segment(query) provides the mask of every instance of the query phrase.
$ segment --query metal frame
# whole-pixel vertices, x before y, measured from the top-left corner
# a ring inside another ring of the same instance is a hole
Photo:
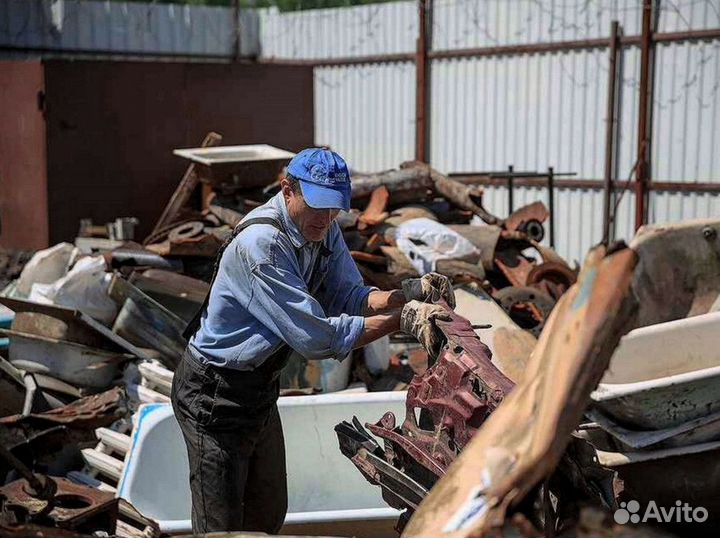
[[[654,71],[654,48],[657,43],[714,40],[720,39],[720,29],[655,33],[659,11],[658,0],[638,0],[643,6],[642,31],[640,35],[623,36],[617,21],[613,22],[609,39],[605,38],[434,51],[430,49],[433,0],[417,0],[419,33],[415,53],[390,54],[315,60],[259,60],[263,63],[303,65],[318,67],[380,64],[395,62],[413,62],[416,66],[416,110],[415,159],[428,163],[430,151],[430,70],[433,60],[552,53],[582,50],[608,49],[610,56],[610,71],[608,83],[607,125],[605,151],[605,170],[603,180],[555,179],[552,169],[540,179],[533,179],[513,173],[501,180],[496,175],[454,174],[455,178],[471,183],[508,186],[510,212],[513,208],[513,186],[547,186],[551,192],[556,185],[559,189],[571,188],[604,189],[604,208],[603,237],[609,241],[612,237],[612,198],[615,189],[633,189],[635,193],[635,227],[647,224],[649,192],[654,191],[720,193],[720,183],[651,182],[652,106]],[[618,183],[614,178],[618,116],[618,74],[622,60],[623,47],[641,47],[637,156],[634,184]]]
[[[607,37],[598,39],[576,40],[541,43],[472,48],[436,51],[428,50],[427,55],[429,60],[467,58],[472,57],[507,56],[561,52],[580,50],[607,49],[610,43]],[[279,59],[275,58],[259,59],[257,63],[279,65],[298,65],[318,67],[325,67],[392,63],[401,62],[415,62],[417,55],[415,51],[411,53],[401,53],[318,59]],[[668,43],[690,41],[707,41],[720,39],[720,28],[718,29],[695,30],[679,32],[655,33],[651,36],[650,43]],[[642,35],[620,36],[620,47],[642,46]],[[422,2],[427,0],[417,0]]]
[[[633,188],[635,192],[635,228],[647,222],[649,192],[657,191],[719,193],[720,185],[712,183],[652,182],[651,152],[652,130],[652,104],[654,73],[654,49],[656,44],[716,40],[720,39],[720,28],[660,33],[655,32],[659,12],[657,0],[637,0],[643,7],[642,30],[640,35],[623,36],[614,22],[610,38],[604,38],[431,51],[433,0],[417,0],[418,36],[415,52],[320,59],[262,59],[242,58],[239,53],[239,33],[233,55],[198,55],[195,59],[223,61],[245,61],[270,65],[325,67],[382,64],[404,62],[416,65],[415,159],[422,162],[429,162],[431,130],[430,126],[431,86],[430,70],[433,60],[523,55],[599,49],[609,49],[612,69],[609,82],[608,115],[604,180],[557,180],[549,182],[559,188],[605,189],[604,237],[610,238],[612,190],[630,188],[628,184],[614,181],[613,176],[617,115],[617,82],[612,76],[622,58],[623,47],[641,47],[637,158]],[[0,50],[58,54],[88,55],[107,54],[114,57],[123,56],[116,51],[36,49],[4,45],[0,45]],[[536,181],[514,175],[503,182],[512,182],[514,186],[540,186]],[[494,180],[490,178],[472,178],[470,182],[492,185]],[[135,52],[126,56],[131,57],[158,56]],[[233,3],[236,22],[239,14],[239,2]],[[178,60],[190,58],[183,56],[164,55]],[[541,184],[549,185],[546,178]]]
[[[689,192],[720,193],[720,183],[681,182],[673,181],[653,181],[647,185],[648,191],[659,192]],[[495,187],[508,187],[508,179],[492,174],[492,175],[470,172],[453,172],[447,176],[466,184],[472,184]],[[591,179],[554,179],[554,186],[559,189],[575,189],[604,190],[606,186],[605,180]],[[548,187],[547,173],[529,175],[515,174],[513,181],[513,187]],[[637,187],[632,182],[613,180],[610,185],[613,190],[633,190]],[[558,176],[557,172],[554,176]]]

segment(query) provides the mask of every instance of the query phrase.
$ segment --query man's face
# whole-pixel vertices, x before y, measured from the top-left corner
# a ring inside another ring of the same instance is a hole
[[[307,205],[302,195],[293,191],[288,180],[284,177],[281,181],[281,187],[288,211],[289,215],[298,227],[307,241],[322,241],[327,234],[332,223],[339,214],[339,210],[335,209],[314,209]]]

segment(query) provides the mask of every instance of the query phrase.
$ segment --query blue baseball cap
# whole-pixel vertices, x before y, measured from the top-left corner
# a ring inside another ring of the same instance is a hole
[[[288,173],[299,180],[303,196],[308,206],[317,209],[341,209],[350,210],[351,190],[350,175],[345,160],[338,154],[328,149],[318,148],[307,148],[298,153],[290,162],[287,168]]]

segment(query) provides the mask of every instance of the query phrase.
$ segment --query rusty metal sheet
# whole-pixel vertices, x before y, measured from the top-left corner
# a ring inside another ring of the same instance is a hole
[[[85,397],[69,404],[43,413],[32,413],[26,416],[16,415],[0,418],[0,424],[14,426],[26,424],[37,427],[50,427],[60,424],[79,429],[93,429],[109,425],[118,419],[123,417],[127,411],[126,400],[124,390],[118,386],[102,393]]]
[[[364,211],[359,215],[357,229],[363,230],[371,226],[379,225],[390,215],[386,210],[390,197],[390,193],[387,187],[384,185],[373,190],[368,203]]]
[[[505,220],[504,225],[506,230],[511,231],[520,230],[518,231],[529,232],[527,227],[528,223],[534,221],[540,225],[548,219],[549,213],[545,205],[541,201],[537,201],[524,206],[516,210]],[[541,236],[537,241],[542,240]]]

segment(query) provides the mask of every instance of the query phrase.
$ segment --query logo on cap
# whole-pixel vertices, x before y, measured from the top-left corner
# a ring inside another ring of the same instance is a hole
[[[347,174],[338,171],[333,177],[328,175],[327,167],[317,164],[310,167],[310,177],[313,182],[328,185],[341,184],[347,182]]]
[[[328,176],[326,168],[320,165],[313,165],[310,170],[310,176],[313,182],[327,184],[333,182]]]

